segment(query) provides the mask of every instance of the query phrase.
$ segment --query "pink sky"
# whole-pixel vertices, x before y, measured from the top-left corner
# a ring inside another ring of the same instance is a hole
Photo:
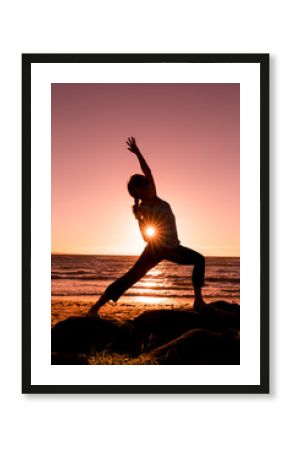
[[[133,173],[142,173],[136,157],[127,150],[126,140],[130,135],[134,137],[154,176],[159,197],[169,202],[175,215],[180,243],[210,256],[239,256],[239,245],[240,127],[240,93],[239,84],[52,84],[52,252],[106,254],[140,254],[145,244],[140,235],[138,224],[132,213],[133,199],[128,195],[127,182]]]

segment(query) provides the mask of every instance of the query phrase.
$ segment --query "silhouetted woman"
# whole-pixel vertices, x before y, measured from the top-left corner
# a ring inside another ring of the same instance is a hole
[[[166,260],[179,264],[186,265],[193,265],[192,278],[192,283],[194,290],[195,299],[193,307],[196,311],[202,309],[207,306],[202,297],[201,289],[204,284],[205,266],[205,259],[203,255],[189,248],[182,246],[178,238],[175,219],[174,215],[169,204],[157,196],[155,183],[150,169],[136,144],[134,137],[127,139],[128,149],[137,156],[144,175],[136,174],[131,177],[128,183],[128,189],[129,193],[134,199],[133,213],[138,221],[140,230],[143,238],[147,244],[139,258],[130,270],[107,287],[105,291],[93,307],[89,310],[88,315],[92,316],[97,314],[100,308],[110,300],[117,301],[122,294],[145,275],[148,271],[161,261]]]

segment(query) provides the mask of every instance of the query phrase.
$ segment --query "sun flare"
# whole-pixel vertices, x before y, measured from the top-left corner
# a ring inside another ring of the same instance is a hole
[[[148,226],[145,231],[146,235],[149,237],[153,237],[156,233],[156,229],[154,227],[150,226]]]

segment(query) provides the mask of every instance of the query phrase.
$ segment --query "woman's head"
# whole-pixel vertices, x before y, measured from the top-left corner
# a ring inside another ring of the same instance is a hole
[[[151,200],[154,195],[153,194],[151,183],[149,181],[144,175],[136,174],[132,176],[131,177],[127,185],[129,193],[133,198],[135,198],[143,200]]]

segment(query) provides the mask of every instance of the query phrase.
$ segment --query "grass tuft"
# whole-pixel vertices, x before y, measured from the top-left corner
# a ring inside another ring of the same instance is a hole
[[[88,364],[91,365],[159,365],[158,361],[152,355],[148,354],[142,354],[139,356],[134,358],[129,355],[125,354],[111,353],[105,352],[100,352],[96,353],[88,358]]]

